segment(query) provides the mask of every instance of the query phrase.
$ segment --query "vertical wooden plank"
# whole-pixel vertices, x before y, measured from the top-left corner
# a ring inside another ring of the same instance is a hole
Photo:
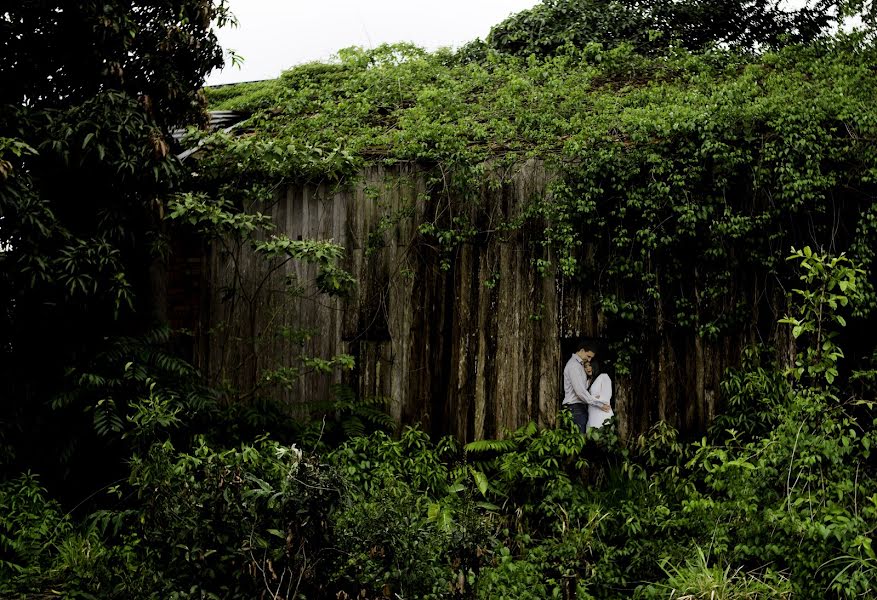
[[[297,348],[284,339],[267,337],[279,325],[316,328],[319,333],[306,348],[310,354],[327,357],[362,346],[358,387],[364,394],[389,395],[391,415],[400,420],[429,422],[466,440],[495,435],[535,419],[541,426],[553,425],[560,399],[560,339],[579,336],[603,337],[608,323],[598,304],[598,289],[535,274],[529,242],[540,234],[537,223],[508,235],[486,234],[463,245],[449,273],[437,269],[438,254],[420,239],[416,229],[430,208],[416,198],[425,188],[425,171],[413,164],[367,168],[353,189],[334,191],[325,186],[292,186],[279,196],[272,212],[280,229],[294,239],[333,239],[347,247],[344,264],[361,283],[351,298],[343,301],[315,294],[312,284],[317,269],[292,262],[267,285],[275,291],[257,299],[256,332],[252,331],[242,298],[223,302],[221,289],[234,281],[235,273],[229,257],[214,249],[205,268],[212,284],[205,292],[205,324],[225,323],[224,330],[211,332],[209,349],[202,352],[205,372],[214,382],[230,376],[238,387],[253,385],[256,370],[277,363],[292,365]],[[742,345],[753,338],[753,327],[718,342],[703,340],[664,324],[661,314],[658,327],[630,377],[616,379],[616,404],[622,438],[640,432],[658,417],[690,429],[705,427],[720,408],[719,385],[724,367],[737,361]],[[457,197],[451,205],[455,214],[467,214],[483,232],[520,213],[527,202],[546,193],[549,177],[540,161],[525,161],[500,195],[484,186],[480,203]],[[283,395],[291,404],[330,393],[330,384],[341,379],[337,375],[303,377],[294,391]],[[398,220],[384,237],[385,247],[366,257],[368,235],[384,214]],[[240,256],[246,286],[254,287],[264,267],[248,250]],[[786,362],[794,360],[794,343],[786,328],[774,327],[770,334]],[[304,297],[289,300],[281,292],[283,274],[292,274],[309,286]],[[386,318],[384,339],[366,340],[362,315]],[[732,295],[749,298],[767,284],[746,279]],[[267,336],[255,352],[241,341],[259,332]],[[363,192],[366,185],[380,189],[380,203]],[[496,270],[500,276],[496,289],[484,287]],[[596,249],[588,247],[584,259],[592,261]],[[780,308],[786,299],[776,294],[774,301]],[[414,215],[403,213],[408,206],[414,206]],[[529,317],[541,311],[539,320]]]

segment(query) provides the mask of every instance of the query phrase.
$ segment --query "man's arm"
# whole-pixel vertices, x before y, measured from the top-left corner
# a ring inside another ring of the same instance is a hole
[[[586,375],[583,368],[572,367],[568,366],[567,371],[573,390],[577,397],[586,403],[597,407],[604,411],[608,411],[608,404],[595,398],[588,392]]]

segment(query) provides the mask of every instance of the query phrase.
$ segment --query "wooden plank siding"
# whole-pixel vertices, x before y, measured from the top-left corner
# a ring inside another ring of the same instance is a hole
[[[332,239],[346,248],[345,266],[359,281],[355,293],[347,299],[330,298],[314,290],[315,267],[292,262],[270,275],[249,252],[241,251],[236,269],[231,256],[217,245],[209,255],[207,308],[200,331],[209,338],[196,359],[210,381],[243,390],[252,388],[261,369],[294,364],[298,344],[275,333],[279,328],[308,329],[314,333],[304,344],[304,353],[325,358],[344,352],[357,357],[353,373],[305,374],[291,390],[265,388],[294,407],[331,396],[331,384],[346,382],[363,398],[385,397],[392,417],[403,423],[420,423],[434,435],[450,433],[464,441],[499,436],[530,421],[551,427],[559,408],[565,340],[581,336],[605,338],[607,322],[598,307],[599,284],[581,285],[539,275],[533,263],[546,251],[538,244],[537,223],[509,232],[498,225],[519,215],[529,202],[546,194],[549,178],[542,163],[531,161],[518,166],[509,185],[480,191],[481,201],[440,203],[426,199],[426,177],[414,164],[367,168],[354,186],[341,190],[322,185],[293,186],[278,196],[270,211],[280,229],[294,239]],[[622,437],[641,432],[660,418],[686,431],[701,431],[719,409],[719,381],[726,366],[738,364],[741,347],[755,339],[756,313],[751,327],[715,342],[679,333],[660,319],[653,346],[645,348],[629,377],[616,378],[614,401]],[[448,270],[440,269],[441,254],[432,241],[418,233],[418,227],[444,209],[467,215],[481,233],[452,252]],[[291,295],[282,291],[288,276],[304,285],[302,295]],[[228,287],[242,275],[246,292],[229,298]]]

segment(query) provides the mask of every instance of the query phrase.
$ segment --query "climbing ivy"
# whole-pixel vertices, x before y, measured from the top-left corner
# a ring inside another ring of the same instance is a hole
[[[431,53],[406,45],[344,50],[335,62],[306,64],[286,72],[277,80],[217,89],[207,94],[215,108],[243,110],[251,115],[239,136],[215,135],[204,141],[211,151],[201,164],[205,178],[236,194],[259,193],[291,181],[350,183],[364,165],[415,162],[426,172],[428,206],[482,203],[483,191],[510,183],[512,165],[531,159],[542,161],[552,176],[548,194],[531,200],[522,217],[498,226],[502,230],[535,229],[534,268],[595,289],[624,372],[644,346],[646,333],[671,327],[713,340],[751,321],[751,289],[765,289],[767,279],[790,277],[782,258],[791,245],[855,250],[857,263],[870,275],[873,228],[871,221],[877,171],[875,48],[865,35],[851,34],[753,56],[715,48],[696,53],[675,49],[647,58],[625,43],[609,48],[593,43],[542,57],[521,58],[488,52],[480,62],[446,50]],[[471,211],[431,211],[419,233],[444,251],[440,266],[450,267],[453,249],[477,238],[482,226],[470,220]],[[871,291],[868,274],[862,287]]]

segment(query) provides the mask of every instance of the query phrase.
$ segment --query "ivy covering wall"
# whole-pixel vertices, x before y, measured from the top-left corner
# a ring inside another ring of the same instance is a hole
[[[633,391],[635,431],[660,418],[696,430],[715,413],[721,370],[736,363],[740,348],[755,341],[772,344],[789,363],[794,352],[786,331],[775,324],[785,311],[790,272],[782,259],[792,247],[807,244],[833,253],[848,252],[869,274],[861,327],[874,304],[871,271],[874,235],[875,159],[875,51],[871,44],[853,35],[757,55],[715,49],[697,53],[671,48],[659,56],[643,56],[624,44],[608,50],[596,43],[545,58],[518,58],[491,52],[480,62],[447,52],[428,53],[407,45],[341,51],[337,62],[307,64],[286,72],[277,80],[210,90],[212,107],[245,111],[252,116],[237,133],[208,136],[198,169],[204,190],[251,210],[271,206],[283,186],[317,184],[341,189],[356,185],[365,167],[415,163],[427,182],[417,201],[428,216],[419,225],[416,243],[435,252],[434,263],[445,271],[459,268],[460,249],[497,238],[523,246],[535,272],[585,296],[596,306],[597,322],[590,326],[561,306],[558,336],[590,335],[605,340],[613,372]],[[510,186],[521,164],[536,158],[552,174],[547,189],[497,223],[488,191]],[[390,234],[401,218],[389,210],[371,232],[376,243]],[[866,339],[847,348],[860,363],[873,351]],[[489,287],[497,283],[488,272],[480,284]],[[648,395],[671,399],[649,403]]]

